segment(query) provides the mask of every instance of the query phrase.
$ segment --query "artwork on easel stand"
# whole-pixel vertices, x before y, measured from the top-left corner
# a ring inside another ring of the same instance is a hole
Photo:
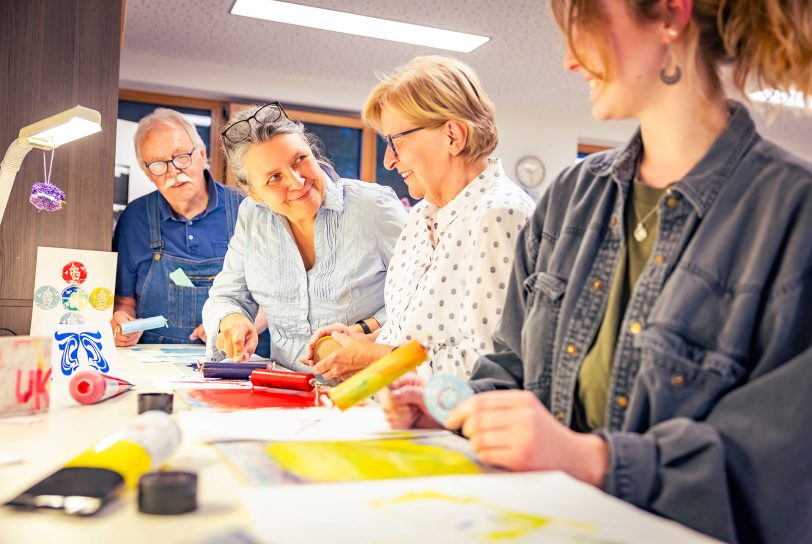
[[[52,353],[52,378],[56,381],[66,381],[80,368],[90,368],[106,373],[115,365],[115,347],[110,326],[113,310],[116,264],[117,253],[42,246],[38,248],[31,327],[31,334],[48,336],[54,339]]]

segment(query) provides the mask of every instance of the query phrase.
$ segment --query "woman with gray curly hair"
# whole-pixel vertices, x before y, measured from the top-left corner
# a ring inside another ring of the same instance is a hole
[[[240,207],[237,224],[226,255],[222,272],[215,279],[202,313],[210,350],[220,348],[234,361],[246,360],[257,347],[257,332],[252,320],[261,306],[265,311],[271,336],[271,357],[283,365],[308,372],[311,368],[298,362],[314,329],[337,320],[363,331],[377,329],[385,321],[384,284],[389,261],[406,216],[403,206],[389,187],[338,177],[319,148],[317,140],[298,122],[288,118],[278,101],[264,106],[254,106],[234,113],[222,135],[225,154],[238,183],[249,194]]]

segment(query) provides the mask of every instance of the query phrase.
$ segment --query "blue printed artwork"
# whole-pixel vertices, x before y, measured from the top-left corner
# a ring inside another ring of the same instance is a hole
[[[60,368],[63,375],[70,376],[84,360],[79,358],[83,355],[90,367],[105,373],[110,370],[109,364],[103,353],[102,333],[98,331],[64,332],[54,332],[54,337],[58,344],[58,348],[61,353],[61,361]]]

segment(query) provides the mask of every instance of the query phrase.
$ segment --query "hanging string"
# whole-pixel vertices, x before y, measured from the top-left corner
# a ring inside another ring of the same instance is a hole
[[[43,150],[43,159],[44,175],[44,179],[45,183],[50,184],[50,179],[52,170],[54,154],[55,152],[55,148],[51,148],[51,153],[50,168],[46,167],[46,154]]]
[[[51,152],[50,167],[46,162],[46,153],[43,149],[43,158],[44,182],[34,182],[29,200],[31,204],[41,211],[56,211],[62,208],[65,203],[65,193],[50,182],[51,178],[55,148],[53,140],[51,140]]]

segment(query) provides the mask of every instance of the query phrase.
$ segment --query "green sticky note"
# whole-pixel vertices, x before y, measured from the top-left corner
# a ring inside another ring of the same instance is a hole
[[[194,287],[193,283],[190,280],[182,269],[179,268],[169,274],[170,279],[178,286],[189,287]]]

